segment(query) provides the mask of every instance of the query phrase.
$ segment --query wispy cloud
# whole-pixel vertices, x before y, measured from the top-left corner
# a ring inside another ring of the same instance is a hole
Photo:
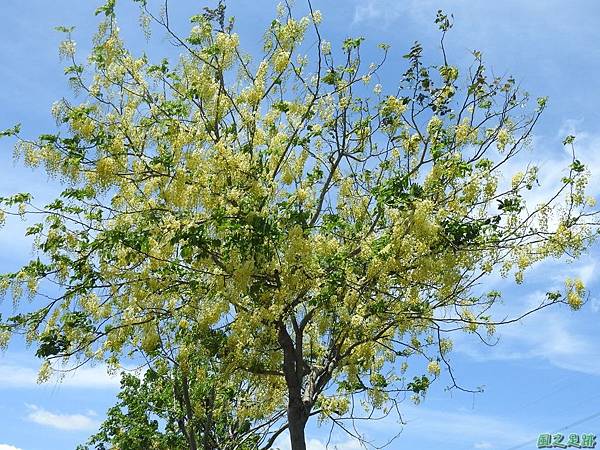
[[[451,411],[434,409],[411,405],[406,405],[402,411],[403,425],[390,417],[380,421],[366,421],[360,429],[366,440],[374,439],[389,438],[401,431],[396,441],[398,445],[404,442],[415,442],[419,441],[431,444],[439,438],[439,443],[454,445],[460,445],[464,448],[487,449],[506,447],[530,440],[536,436],[536,432],[532,431],[523,423],[518,423],[507,418],[460,410]],[[334,439],[327,445],[327,438],[321,436],[317,438],[313,437],[307,441],[307,450],[358,450],[363,448],[358,440],[350,438],[345,439]],[[287,435],[282,435],[274,446],[280,450],[290,450]]]
[[[520,323],[498,328],[497,332],[500,342],[495,348],[482,348],[478,340],[470,340],[464,336],[458,336],[455,347],[457,351],[480,361],[492,360],[533,359],[544,360],[555,367],[588,374],[600,375],[600,350],[595,343],[594,333],[581,325],[585,322],[585,310],[573,315],[566,307],[556,306],[529,316]],[[506,167],[505,185],[515,171],[522,170],[529,161],[540,167],[540,186],[526,193],[527,204],[532,206],[551,196],[561,186],[561,178],[567,173],[564,169],[570,164],[572,156],[569,149],[560,144],[566,135],[576,135],[575,148],[578,158],[592,170],[588,190],[591,194],[600,192],[600,172],[594,169],[600,166],[600,134],[581,130],[581,121],[566,120],[554,136],[544,139],[534,137],[531,150],[522,153]],[[584,255],[575,262],[567,264],[564,259],[544,261],[536,264],[525,273],[526,286],[515,290],[512,278],[495,277],[485,287],[504,291],[505,303],[495,308],[496,317],[515,317],[540,304],[548,290],[563,290],[566,277],[581,279],[593,294],[597,279],[598,264],[593,255]],[[593,296],[589,305],[583,307],[592,312],[600,311],[600,300]]]
[[[95,389],[114,389],[119,387],[120,381],[120,376],[112,376],[107,373],[105,366],[97,366],[95,367],[84,367],[67,374],[60,380],[56,378],[47,383],[49,384],[54,383],[60,386],[68,388]],[[40,386],[44,386],[37,383],[38,373],[36,369],[30,366],[25,366],[13,363],[3,361],[0,358],[0,389],[12,388],[34,388]]]
[[[558,138],[561,139],[569,135],[575,135],[574,147],[576,152],[576,156],[591,169],[591,174],[589,186],[591,192],[599,193],[600,187],[600,173],[597,169],[600,165],[600,133],[595,132],[591,132],[582,128],[583,121],[579,120],[566,120],[558,132]]]
[[[30,411],[27,416],[27,420],[42,425],[66,431],[80,431],[93,430],[97,428],[99,424],[91,415],[75,414],[64,414],[51,412],[35,405],[27,405]]]
[[[307,443],[307,450],[358,450],[363,448],[358,441],[352,439],[344,442],[340,442],[328,445],[316,439],[310,439]]]
[[[360,450],[364,448],[357,440],[353,439],[338,441],[334,441],[327,444],[327,439],[321,439],[311,438],[307,440],[307,450]],[[279,438],[275,444],[275,448],[282,450],[290,450],[289,438],[286,433]]]
[[[499,178],[498,193],[510,189],[512,177],[519,172],[525,172],[527,168],[537,167],[537,181],[531,190],[522,190],[521,194],[529,212],[533,212],[539,205],[547,203],[551,199],[562,189],[562,193],[550,205],[554,207],[562,205],[569,195],[569,189],[564,189],[564,177],[569,176],[570,167],[573,159],[573,155],[571,147],[562,143],[565,137],[569,135],[576,135],[574,146],[576,156],[590,171],[586,191],[588,195],[596,195],[600,190],[600,172],[595,168],[600,167],[600,133],[589,132],[579,128],[580,122],[573,120],[565,120],[559,130],[552,136],[535,135],[531,137],[531,142],[515,156],[503,164]],[[554,215],[549,218],[550,229],[557,224],[557,219]],[[491,153],[487,156],[494,160],[499,160],[502,155]]]
[[[411,23],[433,25],[433,20],[436,11],[440,9],[456,15],[459,20],[469,24],[468,28],[460,31],[470,38],[467,42],[473,43],[478,42],[475,38],[481,38],[489,43],[498,44],[498,38],[490,32],[490,22],[494,24],[494,31],[500,30],[514,33],[515,25],[519,26],[521,35],[532,32],[539,26],[541,21],[550,29],[556,31],[564,31],[566,27],[561,18],[549,14],[547,10],[548,3],[561,4],[556,0],[530,0],[526,2],[515,0],[507,0],[503,2],[475,2],[464,0],[355,0],[353,24],[375,23],[386,26],[400,22],[407,24]],[[578,11],[570,11],[573,17],[577,17]],[[493,15],[491,21],[489,15]]]
[[[500,446],[512,445],[531,439],[535,434],[524,425],[502,417],[497,417],[473,412],[459,411],[445,411],[416,407],[410,407],[403,412],[403,417],[407,424],[404,429],[403,434],[427,436],[440,436],[444,442],[463,443],[481,449],[493,448],[489,442],[493,442]]]
[[[498,328],[497,335],[500,339],[499,343],[493,348],[482,348],[479,341],[463,335],[457,337],[455,344],[456,351],[466,355],[478,361],[505,360],[529,360],[534,359],[543,360],[556,367],[572,371],[596,375],[600,375],[600,348],[595,344],[592,336],[588,336],[582,329],[581,322],[575,322],[575,314],[562,307],[557,306],[549,310],[539,311],[518,323]],[[520,303],[521,308],[537,304],[546,294],[542,291],[535,291],[526,297],[524,302]],[[552,281],[553,275],[551,274],[546,278]],[[510,305],[506,310],[515,309]],[[552,285],[547,288],[552,289]]]
[[[431,0],[407,0],[400,2],[393,0],[364,0],[355,5],[353,21],[355,24],[363,22],[374,21],[388,25],[404,15],[408,15],[414,20],[427,20],[431,19],[431,14],[435,9]]]
[[[483,441],[475,443],[473,447],[476,449],[490,449],[494,448],[493,444],[487,441]]]

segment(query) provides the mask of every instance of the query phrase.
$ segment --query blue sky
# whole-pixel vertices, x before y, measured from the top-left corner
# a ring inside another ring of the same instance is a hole
[[[560,285],[565,275],[582,276],[591,291],[590,300],[577,314],[561,307],[546,311],[513,326],[499,329],[500,342],[493,348],[484,347],[468,337],[457,338],[452,359],[458,379],[466,387],[485,386],[485,392],[477,395],[445,391],[444,379],[435,385],[419,407],[406,402],[402,411],[406,426],[390,421],[363,425],[366,435],[382,440],[402,430],[401,436],[390,448],[463,450],[486,449],[536,448],[535,443],[526,443],[542,432],[555,431],[600,412],[600,284],[596,278],[598,249],[594,249],[580,261],[569,265],[554,261],[535,266],[522,286],[514,287],[510,280],[492,279],[486,287],[503,289],[505,301],[499,313],[515,314],[526,309],[548,290]],[[549,107],[538,126],[528,158],[541,163],[545,190],[551,188],[567,160],[561,141],[568,134],[577,134],[576,149],[593,173],[591,188],[600,193],[600,87],[597,82],[600,71],[600,3],[596,1],[518,0],[371,0],[338,2],[313,0],[313,5],[324,13],[324,36],[335,44],[348,36],[365,36],[372,49],[381,41],[393,44],[382,84],[391,86],[404,67],[401,57],[415,40],[421,41],[429,55],[436,56],[439,36],[432,21],[438,8],[454,14],[455,26],[446,40],[450,60],[463,69],[469,62],[469,51],[479,49],[495,74],[511,74],[534,96],[549,95]],[[24,134],[33,136],[54,128],[49,110],[53,102],[70,94],[56,50],[61,36],[52,29],[58,25],[78,25],[75,36],[80,54],[86,54],[96,20],[92,13],[99,1],[59,0],[0,1],[0,81],[0,130],[22,121]],[[73,448],[93,432],[107,408],[113,404],[119,381],[105,374],[102,367],[84,369],[60,383],[37,385],[35,352],[17,341],[0,359],[0,450],[61,450]],[[57,182],[13,164],[11,142],[0,141],[0,195],[28,190],[42,201],[58,191]],[[261,32],[273,17],[276,2],[229,0],[243,44],[250,50],[259,47]],[[13,270],[30,255],[30,243],[21,237],[25,224],[10,220],[0,234],[0,271]],[[137,26],[137,14],[128,7],[120,21],[125,36],[134,45],[143,45]],[[600,416],[567,429],[564,433],[600,433]],[[310,450],[325,449],[327,429],[309,428]],[[193,8],[205,2],[178,1],[174,13],[183,23]],[[360,448],[347,437],[335,434],[332,441],[341,450]],[[157,35],[150,50],[150,55],[172,50]],[[364,59],[377,59],[375,54],[365,53]]]

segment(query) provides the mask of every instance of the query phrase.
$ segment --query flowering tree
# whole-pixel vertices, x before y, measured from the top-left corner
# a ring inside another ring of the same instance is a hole
[[[171,381],[169,392],[177,398],[173,422],[189,448],[212,448],[204,401],[220,397],[221,416],[261,435],[253,444],[267,449],[287,429],[293,450],[305,450],[305,425],[315,415],[353,433],[347,421],[390,412],[407,393],[418,400],[444,369],[457,389],[448,356],[453,332],[492,333],[496,325],[518,319],[495,320],[491,312],[500,294],[477,288],[495,269],[521,283],[525,269],[546,258],[577,257],[594,237],[592,202],[584,194],[588,171],[574,156],[557,191],[536,205],[526,200],[538,187],[538,169],[531,164],[513,175],[506,167],[526,145],[547,101],[542,97],[531,106],[512,78],[488,77],[480,53],[474,52],[473,65],[461,75],[447,60],[443,39],[452,22],[440,11],[436,20],[442,34],[442,53],[438,65],[425,64],[419,43],[408,51],[404,74],[390,92],[373,82],[390,49],[381,44],[381,61],[366,66],[361,57],[362,38],[349,38],[337,49],[321,38],[321,15],[308,3],[309,15],[296,20],[285,3],[264,36],[264,53],[254,59],[243,52],[222,4],[191,18],[191,31],[183,36],[171,27],[167,1],[159,14],[142,0],[143,23],[160,27],[180,51],[178,59],[153,62],[128,50],[118,34],[114,0],[110,0],[97,11],[104,16],[87,63],[79,62],[69,28],[61,52],[70,63],[66,71],[83,102],[58,101],[53,111],[61,130],[29,141],[15,128],[3,134],[18,136],[17,152],[29,166],[42,167],[66,185],[59,199],[38,208],[28,193],[1,198],[4,213],[44,218],[28,229],[39,255],[19,270],[1,278],[16,301],[29,294],[40,307],[5,319],[4,338],[21,331],[38,346],[37,355],[46,360],[40,372],[43,380],[52,372],[51,360],[103,361],[116,368],[128,356],[145,362]],[[567,280],[564,292],[550,292],[537,309],[565,301],[574,309],[580,308],[585,289],[579,280]],[[225,381],[206,391],[195,387],[214,376]],[[235,386],[235,401],[223,394]],[[409,377],[408,361],[419,376]]]

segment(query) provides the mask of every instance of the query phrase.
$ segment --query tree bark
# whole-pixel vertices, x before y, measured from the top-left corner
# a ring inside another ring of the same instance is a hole
[[[305,427],[308,419],[302,399],[296,399],[290,398],[288,406],[288,425],[290,437],[291,450],[306,450]]]
[[[304,377],[302,363],[303,361],[298,349],[294,347],[294,343],[289,334],[284,324],[280,322],[278,332],[278,337],[279,343],[283,351],[283,370],[288,391],[288,406],[287,410],[288,428],[290,436],[291,450],[306,450],[305,433],[305,428],[309,415],[310,408],[304,402],[302,396],[302,382]]]

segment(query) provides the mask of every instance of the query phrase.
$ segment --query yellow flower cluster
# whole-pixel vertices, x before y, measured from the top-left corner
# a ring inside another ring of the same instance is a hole
[[[471,143],[477,140],[477,129],[471,126],[469,119],[465,118],[461,122],[455,129],[455,140],[457,145],[462,145],[466,144]]]
[[[572,309],[576,310],[580,309],[583,304],[583,299],[586,290],[583,282],[580,278],[575,279],[567,278],[565,282],[567,294],[566,295],[567,302]]]
[[[432,375],[436,377],[440,375],[441,369],[439,364],[438,361],[430,361],[427,367],[427,371]]]

